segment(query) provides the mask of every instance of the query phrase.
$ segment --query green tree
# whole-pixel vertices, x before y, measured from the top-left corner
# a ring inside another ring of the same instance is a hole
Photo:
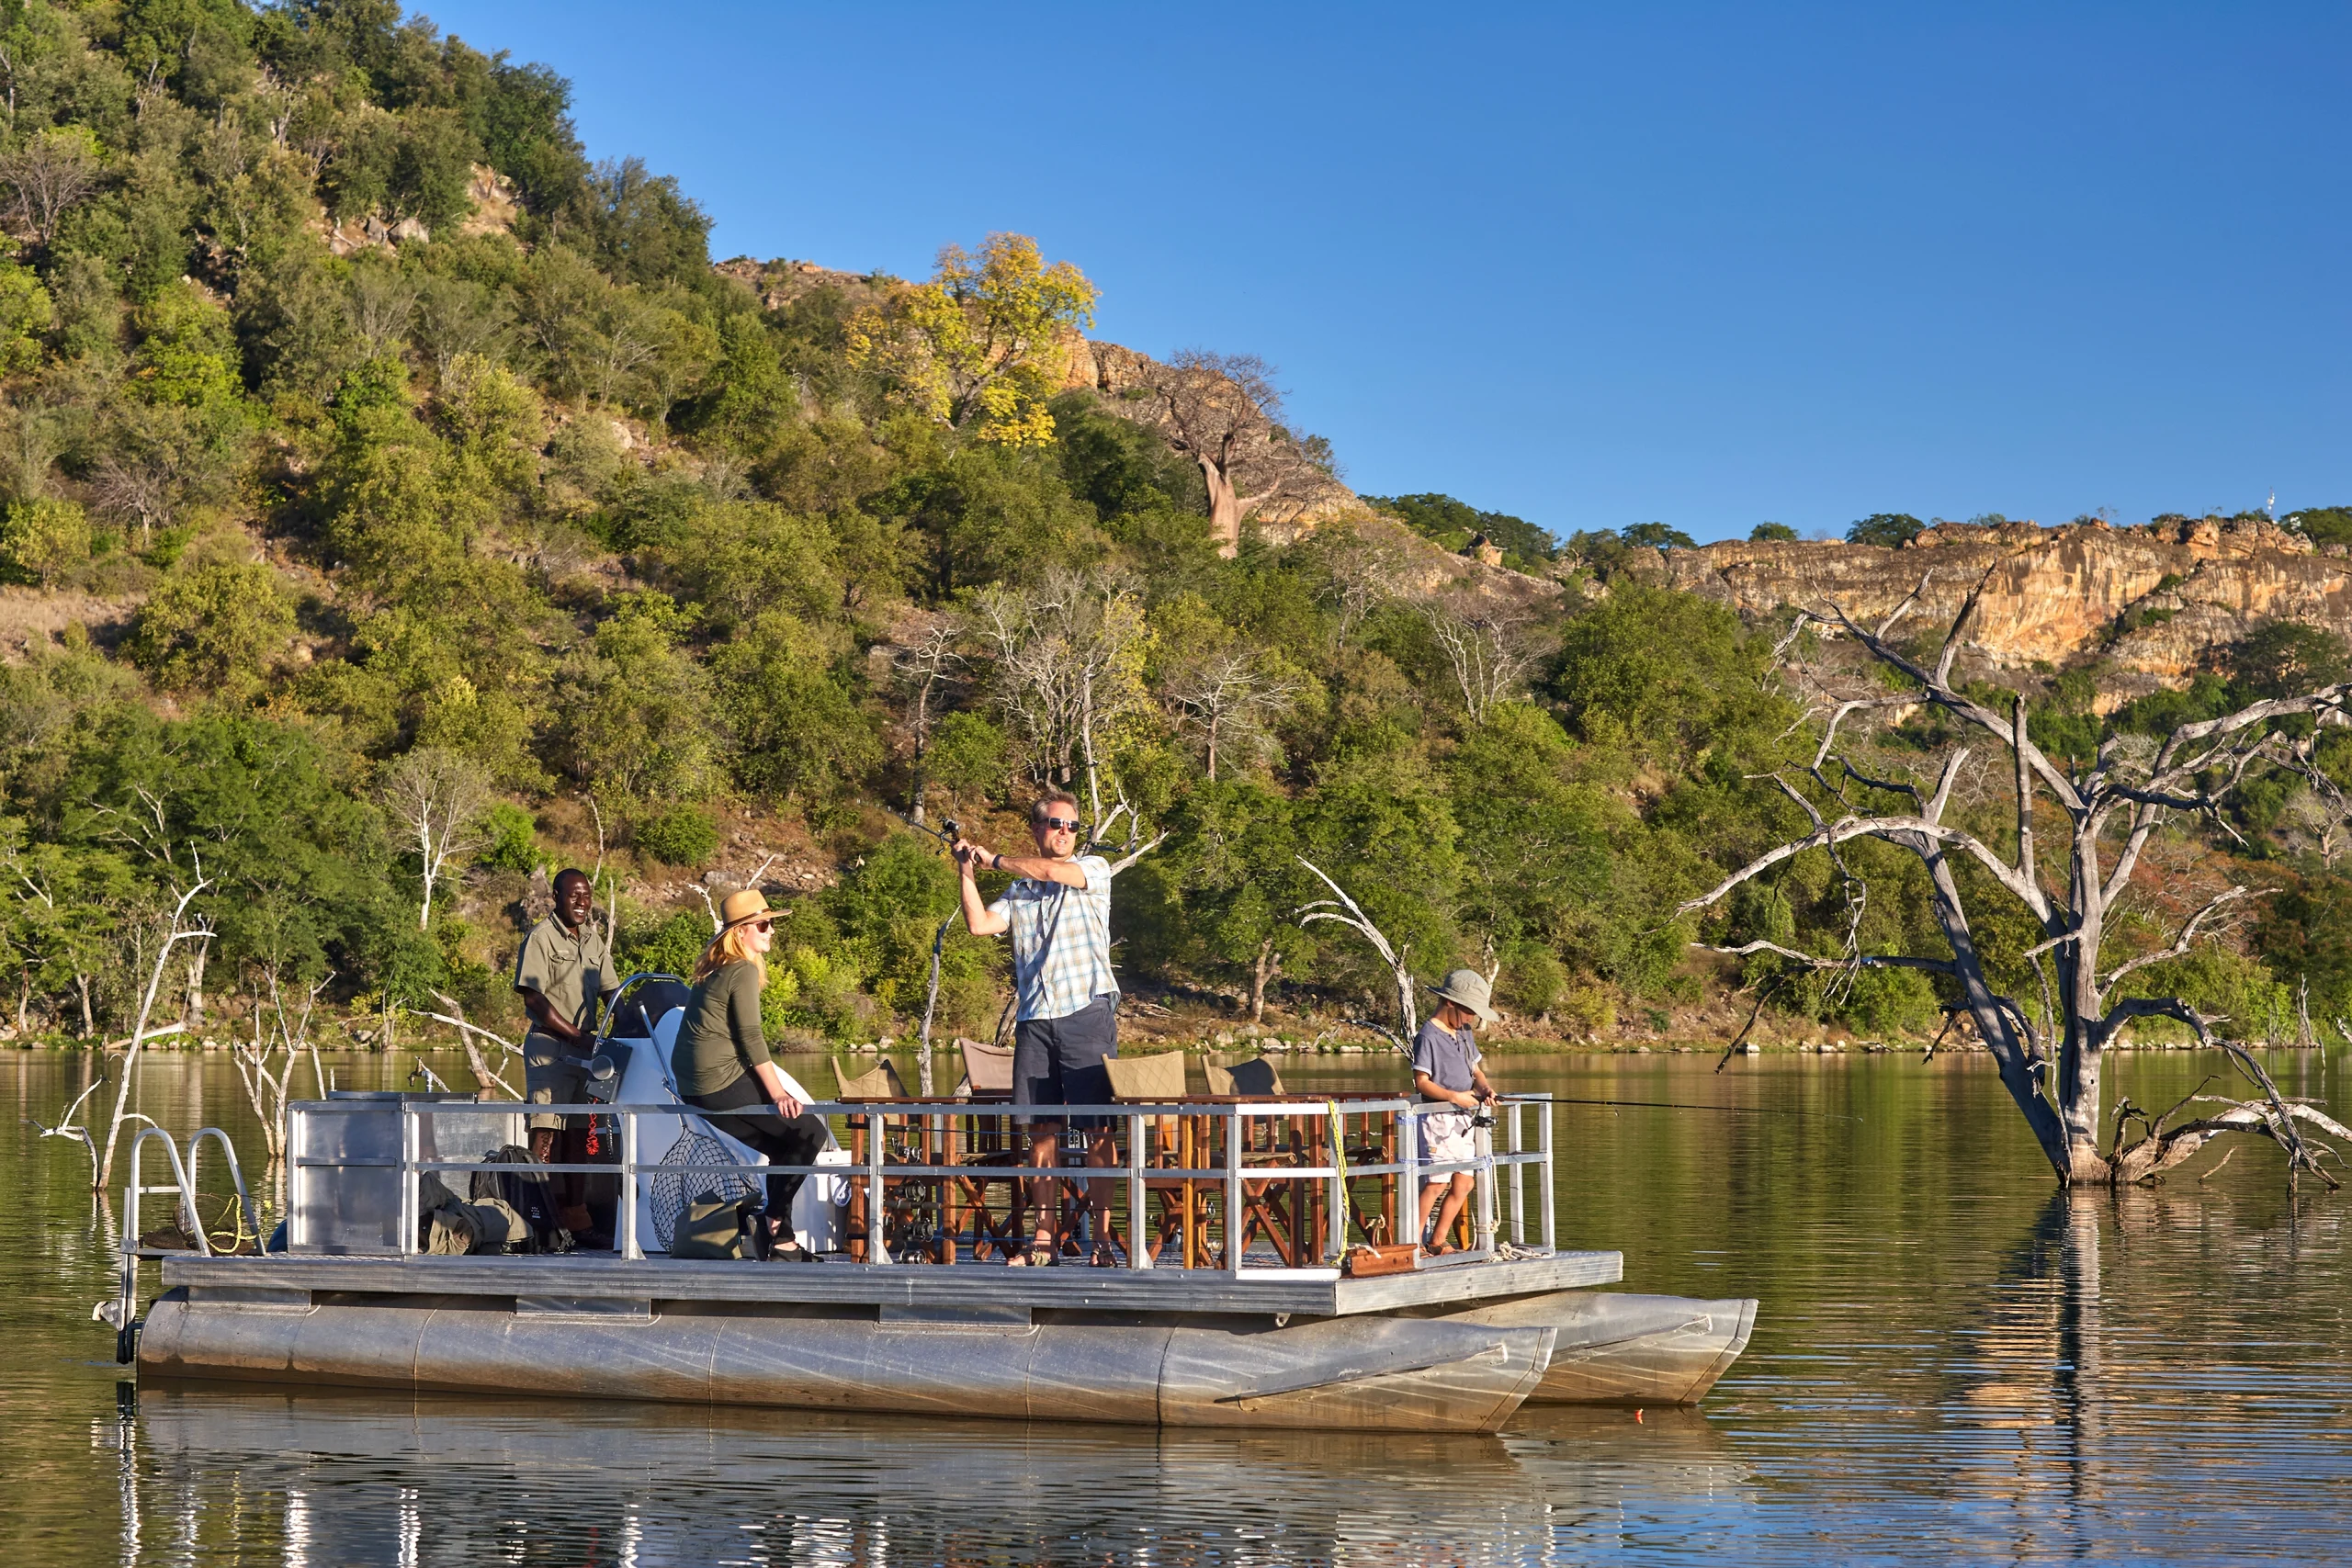
[[[1622,531],[1621,539],[1629,547],[1660,549],[1696,547],[1692,536],[1658,521],[1629,526]]]
[[[40,364],[44,337],[56,322],[51,297],[33,272],[10,260],[0,260],[0,373],[15,374],[31,370]]]
[[[881,764],[882,749],[873,720],[830,667],[828,639],[786,611],[776,610],[755,616],[713,653],[711,668],[718,705],[731,739],[731,770],[741,787],[772,799],[825,803],[857,786]]]
[[[1461,549],[1473,536],[1481,534],[1510,554],[1531,561],[1549,559],[1557,552],[1558,542],[1550,533],[1517,516],[1477,509],[1451,496],[1435,492],[1385,497],[1365,496],[1365,502],[1398,516],[1417,532],[1453,549]]]
[[[1906,544],[1926,527],[1920,519],[1906,513],[1874,513],[1850,524],[1845,536],[1849,542],[1887,547],[1899,547]]]
[[[86,515],[77,503],[55,498],[10,503],[0,527],[0,559],[16,571],[46,586],[53,586],[89,560],[93,537]]]
[[[270,568],[259,565],[212,565],[165,581],[141,609],[126,649],[133,661],[170,690],[201,692],[240,701],[258,691],[267,663],[283,649],[296,628],[293,611]]]
[[[897,288],[886,305],[863,310],[849,325],[847,342],[851,362],[874,366],[907,405],[953,428],[969,428],[983,442],[1014,447],[1050,444],[1056,424],[1048,406],[1072,337],[1092,322],[1098,291],[1071,263],[1044,264],[1036,241],[1022,234],[989,235],[976,254],[953,244],[942,248],[932,281]]]
[[[613,615],[598,625],[589,643],[568,659],[557,675],[557,748],[562,763],[575,779],[638,798],[697,799],[707,792],[713,782],[718,748],[710,716],[710,693],[706,672],[679,644],[687,620],[666,597],[654,593],[623,595]]]

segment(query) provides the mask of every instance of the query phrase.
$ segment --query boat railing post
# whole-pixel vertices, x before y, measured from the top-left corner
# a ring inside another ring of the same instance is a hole
[[[401,1233],[398,1238],[398,1250],[401,1256],[413,1256],[417,1250],[417,1205],[419,1201],[415,1168],[418,1156],[418,1123],[413,1105],[404,1101],[399,1107],[401,1121],[400,1217]]]
[[[622,1258],[628,1260],[641,1260],[643,1257],[639,1234],[639,1130],[636,1111],[632,1109],[620,1112],[621,1191],[620,1195],[619,1236]]]
[[[1490,1254],[1494,1250],[1497,1232],[1497,1213],[1492,1116],[1485,1118],[1490,1124],[1474,1129],[1474,1154],[1478,1163],[1474,1173],[1474,1188],[1476,1204],[1475,1246],[1478,1251]]]
[[[117,1323],[117,1356],[119,1364],[130,1365],[133,1353],[133,1328],[136,1322],[141,1211],[146,1190],[142,1178],[142,1147],[150,1138],[160,1138],[174,1167],[183,1204],[192,1212],[193,1201],[176,1147],[164,1130],[152,1126],[141,1130],[130,1147],[122,1224]],[[209,1254],[199,1222],[191,1224],[198,1250]]]
[[[869,1264],[888,1264],[892,1261],[884,1244],[884,1219],[886,1209],[884,1189],[885,1137],[883,1118],[878,1108],[869,1109],[867,1116],[867,1260]]]
[[[1346,1256],[1346,1205],[1344,1113],[1340,1111],[1335,1099],[1328,1117],[1331,1145],[1329,1152],[1330,1193],[1327,1214],[1328,1257],[1335,1266]]]
[[[1142,1166],[1147,1122],[1141,1112],[1128,1115],[1129,1142],[1126,1170],[1128,1236],[1127,1240],[1128,1266],[1130,1269],[1147,1269],[1151,1267],[1149,1255],[1143,1242],[1147,1202]]]
[[[1553,1120],[1554,1106],[1548,1098],[1542,1102],[1537,1125],[1542,1159],[1538,1164],[1541,1221],[1543,1244],[1547,1252],[1556,1251]]]
[[[1508,1103],[1510,1149],[1512,1158],[1510,1168],[1510,1240],[1514,1246],[1523,1247],[1525,1242],[1525,1216],[1522,1156],[1526,1153],[1524,1142],[1523,1103],[1514,1099]]]
[[[1420,1180],[1418,1107],[1408,1102],[1396,1113],[1399,1134],[1399,1152],[1405,1174],[1399,1184],[1394,1237],[1409,1237],[1415,1246],[1422,1240],[1419,1214]]]
[[[304,1218],[304,1164],[301,1152],[306,1146],[308,1112],[298,1104],[289,1103],[288,1107],[287,1140],[285,1145],[287,1203],[286,1221],[288,1248],[289,1252],[306,1244],[308,1239]]]
[[[1241,1161],[1243,1142],[1242,1119],[1246,1112],[1244,1106],[1227,1106],[1227,1167],[1226,1245],[1228,1269],[1238,1277],[1242,1268],[1242,1252],[1246,1228],[1242,1223],[1242,1197]]]

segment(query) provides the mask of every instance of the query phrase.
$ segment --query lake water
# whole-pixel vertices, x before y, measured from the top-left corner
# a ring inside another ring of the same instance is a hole
[[[111,1221],[94,1211],[80,1147],[36,1134],[85,1080],[81,1060],[21,1053],[0,1060],[0,1160],[11,1200],[1,1206],[0,1562],[12,1563],[542,1564],[1724,1562],[2352,1560],[2352,1294],[2342,1247],[2351,1194],[2289,1199],[2278,1152],[2250,1141],[2209,1181],[2210,1154],[2156,1190],[2063,1200],[1983,1057],[1804,1056],[1738,1060],[1718,1077],[1706,1056],[1495,1057],[1499,1085],[1590,1100],[1724,1106],[1714,1111],[1564,1103],[1557,1111],[1562,1243],[1623,1248],[1629,1289],[1763,1300],[1750,1348],[1699,1411],[1544,1410],[1492,1438],[1237,1437],[620,1405],[126,1386],[90,1305],[112,1293]],[[227,1060],[165,1055],[145,1068],[139,1106],[172,1129],[224,1124],[252,1158],[261,1145]],[[2165,1107],[2222,1064],[2182,1053],[2117,1057],[2109,1092]],[[2348,1062],[2286,1054],[2269,1062],[2286,1092],[2324,1096]],[[1292,1087],[1385,1087],[1379,1065],[1296,1064]],[[408,1057],[343,1060],[343,1085],[388,1084]]]

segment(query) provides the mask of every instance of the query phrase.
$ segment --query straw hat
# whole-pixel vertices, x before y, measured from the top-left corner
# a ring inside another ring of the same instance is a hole
[[[1500,1016],[1491,1007],[1491,987],[1487,978],[1472,968],[1459,968],[1448,975],[1443,982],[1432,989],[1432,994],[1442,999],[1452,1001],[1472,1012],[1483,1021],[1491,1025],[1500,1021]]]
[[[761,891],[755,888],[745,888],[728,895],[719,905],[722,923],[719,933],[763,919],[771,918],[774,913]]]

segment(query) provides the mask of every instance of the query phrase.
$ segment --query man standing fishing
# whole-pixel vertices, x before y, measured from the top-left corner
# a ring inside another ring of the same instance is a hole
[[[1117,985],[1110,959],[1111,865],[1102,856],[1077,853],[1080,826],[1074,796],[1057,790],[1035,802],[1029,814],[1035,856],[1002,856],[958,837],[954,845],[967,927],[976,935],[1012,934],[1017,1001],[1013,1073],[1014,1101],[1023,1104],[1106,1104],[1112,1100],[1109,1075],[1101,1063],[1116,1054]],[[1057,1182],[1042,1177],[1031,1184],[1038,1222],[1028,1251],[1009,1260],[1014,1267],[1057,1264]],[[1030,1164],[1042,1171],[1056,1168],[1063,1122],[1038,1118],[1030,1122]],[[1089,1181],[1085,1199],[1096,1220],[1095,1266],[1114,1267],[1103,1183]],[[1080,1121],[1092,1131],[1086,1163],[1107,1168],[1115,1159],[1110,1126],[1102,1118]],[[982,867],[1018,878],[995,903],[984,905],[974,876]]]

